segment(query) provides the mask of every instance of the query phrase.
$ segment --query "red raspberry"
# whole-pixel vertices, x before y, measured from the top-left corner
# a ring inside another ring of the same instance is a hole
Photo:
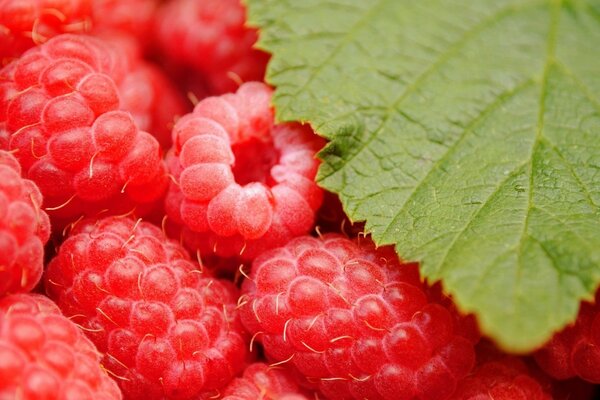
[[[535,353],[535,359],[540,367],[551,376],[557,379],[565,379],[577,376],[585,380],[596,384],[600,383],[600,291],[597,291],[595,299],[595,303],[583,302],[578,316],[574,324],[557,333],[542,349]]]
[[[459,382],[458,388],[451,398],[453,400],[552,400],[554,397],[552,393],[553,389],[550,379],[535,366],[527,363],[528,360],[504,354],[494,348],[488,343],[481,343],[477,349],[478,364],[471,374]]]
[[[160,10],[157,19],[157,41],[166,55],[179,63],[192,66],[204,75],[210,92],[216,94],[235,90],[241,81],[263,80],[268,54],[252,48],[257,38],[256,30],[245,27],[245,10],[239,0],[174,0],[164,4]]]
[[[53,399],[76,400],[114,400],[123,398],[115,383],[101,367],[100,358],[95,347],[76,326],[73,322],[63,316],[57,306],[44,296],[32,294],[20,294],[0,298],[0,399],[47,400]]]
[[[27,52],[17,61],[0,70],[0,129],[9,149],[14,150],[22,166],[24,175],[38,184],[52,216],[71,217],[81,214],[93,214],[106,209],[115,212],[129,211],[134,205],[147,205],[160,198],[167,185],[167,177],[158,142],[148,133],[139,131],[129,113],[119,110],[119,95],[115,84],[122,81],[130,70],[133,60],[97,39],[85,36],[61,35]]]
[[[223,400],[254,400],[258,399],[267,400],[309,400],[309,397],[302,394],[298,385],[287,370],[279,368],[272,368],[263,363],[254,363],[245,368],[242,378],[235,378],[225,389],[223,393]]]
[[[43,270],[44,245],[48,240],[50,232],[50,224],[48,216],[41,208],[43,198],[38,188],[32,181],[21,178],[21,168],[16,159],[9,153],[5,151],[0,151],[0,296],[13,292],[23,292],[32,290],[40,280]]]
[[[527,366],[523,361],[516,357],[507,357],[500,360],[488,362],[480,366],[469,376],[460,382],[459,386],[455,394],[450,398],[453,400],[552,400],[552,396],[536,378],[537,377],[531,375]]]
[[[91,0],[92,33],[97,34],[113,33],[117,32],[131,36],[144,48],[151,44],[153,35],[149,35],[153,28],[155,13],[158,7],[160,0]]]
[[[158,141],[162,148],[167,149],[171,146],[171,133],[176,118],[187,113],[187,102],[160,69],[147,62],[141,62],[127,75],[119,87],[122,108],[131,112],[139,128],[152,134]]]
[[[337,235],[326,235],[319,239],[304,237],[293,239],[287,246],[264,253],[254,261],[250,279],[244,281],[241,312],[244,325],[263,346],[268,359],[292,366],[329,399],[387,399],[402,400],[447,399],[454,391],[458,381],[466,376],[473,366],[475,358],[473,341],[460,334],[458,327],[461,323],[448,308],[428,298],[428,290],[420,281],[417,264],[401,264],[391,248],[376,249],[366,238],[358,243]]]
[[[49,264],[46,279],[46,288],[51,298],[55,299],[64,313],[80,324],[104,356],[103,365],[117,380],[126,397],[130,399],[188,399],[216,391],[225,386],[243,367],[247,352],[242,329],[236,313],[236,291],[231,284],[205,276],[179,244],[166,238],[160,229],[150,224],[123,217],[111,217],[102,220],[84,222],[76,226],[70,237],[62,244],[57,255]]]
[[[20,56],[24,51],[53,37],[65,32],[84,32],[90,27],[91,0],[0,0],[0,67]]]
[[[224,257],[240,256],[249,260],[263,250],[283,245],[291,238],[308,232],[313,225],[315,213],[322,201],[322,191],[313,181],[319,164],[314,155],[324,142],[308,128],[295,124],[273,125],[273,115],[270,106],[271,90],[262,83],[251,82],[242,85],[236,93],[207,98],[196,105],[193,113],[185,116],[177,122],[173,131],[174,150],[168,157],[167,163],[178,184],[171,183],[166,202],[167,215],[176,223],[183,225],[183,239],[187,246],[204,254],[214,253]]]

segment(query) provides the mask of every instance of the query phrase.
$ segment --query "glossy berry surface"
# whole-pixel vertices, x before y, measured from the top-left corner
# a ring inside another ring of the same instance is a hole
[[[23,175],[38,184],[51,216],[68,217],[105,212],[126,212],[136,207],[142,208],[158,199],[166,188],[167,177],[158,142],[149,134],[139,130],[130,113],[119,110],[120,101],[117,84],[122,81],[131,68],[132,59],[115,47],[92,37],[72,35],[60,35],[26,53],[17,61],[0,70],[0,145],[13,151],[23,168]]]
[[[99,354],[94,346],[74,323],[63,316],[57,306],[47,298],[36,294],[18,294],[0,298],[0,399],[45,400],[117,400],[122,398],[120,391],[115,383],[101,367]]]
[[[21,168],[16,159],[9,153],[5,151],[0,151],[0,296],[7,293],[24,292],[32,290],[40,280],[43,271],[44,245],[48,240],[50,233],[50,224],[48,216],[42,209],[43,198],[38,188],[32,181],[21,178]]]
[[[214,395],[242,369],[247,347],[235,310],[237,293],[232,284],[203,275],[198,263],[193,263],[178,243],[167,239],[159,229],[151,224],[122,217],[111,217],[106,219],[79,223],[61,247],[57,255],[49,264],[46,279],[46,288],[50,297],[55,300],[65,314],[80,324],[104,356],[103,365],[118,382],[126,397],[130,399],[160,398],[171,399],[190,399],[202,395]]]
[[[524,361],[517,357],[504,356],[499,358],[484,362],[480,365],[467,377],[460,382],[457,390],[452,396],[452,400],[553,400],[549,379],[540,373],[535,373]]]
[[[223,391],[223,400],[254,400],[258,399],[265,400],[309,400],[310,398],[302,393],[297,383],[288,371],[282,368],[270,367],[266,364],[258,362],[247,366],[242,376],[233,380]]]
[[[241,86],[236,93],[207,98],[197,104],[193,112],[181,118],[173,129],[174,148],[167,158],[169,169],[177,182],[170,185],[165,206],[168,217],[182,228],[181,235],[185,244],[193,251],[199,249],[201,254],[214,254],[224,257],[240,257],[247,260],[267,249],[283,245],[291,238],[307,233],[313,226],[315,215],[322,201],[322,191],[314,181],[318,165],[315,155],[324,143],[309,128],[294,124],[274,125],[270,104],[271,90],[263,83],[251,82]]]
[[[240,82],[262,80],[268,58],[267,54],[253,48],[257,38],[256,31],[245,26],[245,10],[239,0],[174,0],[165,3],[159,12],[156,31],[157,40],[164,54],[174,62],[190,66],[203,76],[209,93],[218,94],[235,91]]]
[[[595,303],[583,302],[578,317],[573,325],[556,334],[542,349],[535,353],[535,359],[540,367],[551,376],[557,379],[565,379],[573,377],[578,377],[595,384],[600,384],[600,292],[596,292]]]
[[[465,321],[442,303],[433,300],[437,295],[430,296],[427,288],[421,284],[416,264],[401,264],[391,248],[376,250],[369,240],[352,241],[339,235],[326,235],[322,238],[302,237],[290,241],[288,245],[263,254],[254,261],[250,278],[244,282],[241,313],[244,325],[263,346],[268,359],[292,367],[305,376],[305,383],[318,388],[328,399],[448,399],[454,391],[459,380],[465,377],[473,366],[475,359],[473,334],[464,334]]]

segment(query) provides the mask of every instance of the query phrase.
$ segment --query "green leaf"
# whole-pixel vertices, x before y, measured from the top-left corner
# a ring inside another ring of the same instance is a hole
[[[366,227],[378,244],[394,244],[401,257],[422,262],[422,271],[430,281],[441,280],[462,310],[475,313],[484,331],[507,350],[519,352],[534,349],[576,316],[580,299],[591,299],[600,279],[600,0],[380,0],[248,0],[251,22],[262,29],[260,46],[273,54],[267,80],[277,88],[274,100],[279,120],[309,121],[318,132],[332,141],[321,154],[324,161],[319,177],[321,185],[340,194],[346,211],[353,220],[367,220]]]

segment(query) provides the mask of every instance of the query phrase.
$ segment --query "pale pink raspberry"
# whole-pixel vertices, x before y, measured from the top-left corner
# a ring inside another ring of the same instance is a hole
[[[250,259],[264,250],[282,245],[292,238],[309,232],[313,225],[315,214],[321,204],[323,193],[314,180],[319,164],[315,154],[323,145],[323,140],[316,136],[309,127],[296,124],[274,124],[270,103],[271,90],[262,83],[253,82],[242,85],[236,93],[207,98],[196,105],[194,112],[181,118],[173,130],[174,147],[168,156],[167,162],[170,171],[177,183],[171,183],[166,202],[167,217],[182,227],[183,242],[192,250],[200,250],[200,254],[214,254],[224,257],[238,257]]]

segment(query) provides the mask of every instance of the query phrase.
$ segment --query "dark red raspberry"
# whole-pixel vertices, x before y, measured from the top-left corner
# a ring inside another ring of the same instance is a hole
[[[272,368],[263,363],[253,363],[245,368],[242,378],[236,378],[227,386],[223,392],[223,400],[254,400],[258,399],[267,400],[309,400],[309,397],[302,393],[297,383],[287,370],[280,368]]]
[[[40,280],[43,270],[44,246],[50,235],[50,224],[48,216],[41,208],[43,201],[42,195],[37,187],[32,181],[21,178],[21,168],[16,159],[9,153],[5,151],[0,151],[0,296],[9,293],[31,291]]]
[[[307,233],[312,227],[315,213],[322,201],[322,191],[314,181],[318,165],[315,154],[324,143],[309,127],[296,124],[273,125],[273,114],[270,106],[271,90],[262,83],[252,82],[242,85],[236,93],[207,98],[197,104],[193,113],[184,116],[177,122],[173,131],[174,148],[167,160],[170,171],[178,183],[171,183],[166,202],[166,212],[172,221],[183,226],[182,237],[189,249],[200,249],[201,254],[215,254],[225,257],[240,256],[245,259],[251,259],[263,250],[283,245],[291,238]]]
[[[293,367],[329,399],[388,399],[401,400],[448,399],[454,391],[458,381],[467,375],[475,361],[474,342],[479,336],[475,333],[463,334],[462,319],[453,315],[454,311],[435,301],[437,294],[431,295],[420,279],[417,264],[401,264],[391,248],[376,249],[368,239],[353,241],[337,235],[326,235],[321,238],[304,237],[293,239],[287,246],[264,253],[254,261],[250,278],[244,282],[241,312],[244,325],[263,346],[268,359]]]
[[[247,353],[247,345],[236,311],[237,292],[232,284],[205,276],[197,263],[191,262],[185,250],[177,243],[166,238],[160,229],[150,224],[123,217],[112,217],[101,220],[83,222],[77,225],[69,238],[62,244],[57,255],[49,264],[46,279],[46,289],[51,298],[55,299],[65,314],[81,325],[100,351],[104,353],[103,365],[117,381],[128,399],[189,399],[208,394],[214,395],[243,369]]]
[[[101,211],[126,212],[135,207],[144,208],[161,197],[167,185],[167,177],[158,142],[149,134],[139,130],[130,114],[119,110],[119,95],[117,87],[130,71],[134,59],[98,39],[84,36],[60,35],[27,52],[17,61],[0,70],[0,135],[9,149],[14,151],[22,166],[24,175],[38,184],[51,216],[70,218],[82,214],[95,214]]]
[[[597,291],[595,299],[595,303],[583,302],[578,316],[574,324],[557,333],[542,349],[535,353],[535,359],[540,367],[551,376],[557,379],[565,379],[577,376],[589,382],[600,384],[600,291]]]
[[[316,215],[316,226],[319,233],[337,233],[341,232],[350,237],[356,237],[363,234],[365,231],[364,222],[353,222],[346,214],[337,194],[325,190],[322,204]]]
[[[577,378],[573,378],[565,381],[553,381],[553,400],[597,400],[600,395],[599,387],[590,383]]]
[[[157,29],[157,40],[163,52],[171,59],[182,64],[192,66],[204,76],[210,93],[219,94],[236,90],[240,82],[263,80],[268,54],[252,48],[257,38],[256,30],[245,27],[245,10],[239,0],[173,0],[165,3],[159,11]]]
[[[460,381],[456,392],[452,395],[451,400],[553,400],[553,385],[549,377],[542,373],[531,360],[508,355],[502,353],[487,342],[481,342],[477,348],[477,356],[478,362],[476,367],[467,377]]]
[[[107,376],[100,363],[100,356],[94,346],[77,327],[73,322],[63,316],[56,305],[47,298],[37,294],[19,294],[0,298],[0,399],[45,400],[117,400],[123,397],[114,381]]]
[[[19,57],[26,50],[49,39],[62,33],[75,32],[86,32],[90,26],[91,0],[0,0],[0,67]]]

